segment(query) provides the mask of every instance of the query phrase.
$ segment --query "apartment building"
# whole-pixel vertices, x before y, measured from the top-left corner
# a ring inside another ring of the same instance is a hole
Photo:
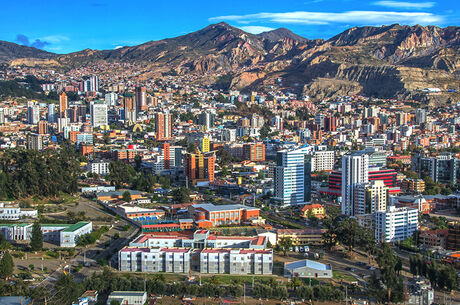
[[[322,150],[324,151],[315,151],[312,157],[312,161],[311,170],[312,172],[317,171],[329,171],[333,170],[334,166],[335,158],[334,151],[328,151]]]
[[[137,272],[149,272],[188,273],[192,271],[208,274],[272,274],[273,262],[273,249],[209,249],[173,248],[148,248],[126,247],[119,251],[118,258],[120,271]]]
[[[384,241],[388,243],[404,240],[413,235],[413,234],[418,228],[418,209],[404,207],[398,208],[391,206],[385,211],[377,211],[375,214],[375,237],[378,242]]]

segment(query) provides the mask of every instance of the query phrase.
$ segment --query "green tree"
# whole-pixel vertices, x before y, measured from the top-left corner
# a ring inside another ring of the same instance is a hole
[[[355,246],[361,241],[363,232],[363,228],[359,224],[357,220],[352,218],[347,218],[347,219],[340,221],[337,226],[335,230],[336,235],[338,241],[348,248],[349,254],[351,254]]]
[[[129,203],[130,202],[132,201],[131,194],[129,191],[124,191],[126,192],[123,192],[122,196],[122,200]]]
[[[30,247],[32,251],[41,251],[43,248],[43,233],[41,229],[41,226],[37,220],[33,225],[32,228],[32,233],[30,243]]]
[[[403,295],[403,287],[402,280],[397,274],[396,267],[398,263],[398,259],[394,252],[388,244],[384,243],[381,247],[381,249],[377,257],[377,263],[378,263],[381,276],[380,277],[381,282],[385,285],[386,289],[386,302],[397,301],[402,301],[398,298],[404,296]]]
[[[55,284],[55,288],[56,292],[54,296],[56,300],[55,304],[71,304],[78,299],[82,292],[82,286],[74,281],[74,277],[71,275],[61,274],[58,278]]]
[[[3,254],[2,258],[0,260],[0,277],[3,279],[7,279],[13,274],[14,266],[13,260],[11,254],[7,251],[6,250]]]
[[[197,149],[195,144],[194,143],[190,143],[187,148],[187,152],[190,153],[195,153]]]
[[[172,201],[175,203],[185,203],[190,202],[190,191],[189,189],[185,187],[181,187],[181,188],[174,189],[172,193]]]
[[[287,251],[292,247],[293,243],[291,238],[289,237],[282,237],[278,242],[278,246],[279,246],[285,257],[287,255]]]

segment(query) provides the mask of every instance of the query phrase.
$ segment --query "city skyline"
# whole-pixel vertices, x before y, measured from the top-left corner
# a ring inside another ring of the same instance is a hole
[[[212,23],[224,22],[254,34],[282,27],[288,28],[297,34],[310,39],[322,38],[327,39],[351,27],[358,26],[377,26],[397,23],[412,25],[434,25],[443,27],[457,24],[459,19],[454,1],[373,1],[366,3],[355,1],[316,0],[285,4],[271,1],[248,3],[240,1],[216,4],[205,1],[190,3],[179,1],[172,3],[150,3],[146,1],[136,1],[135,5],[127,6],[120,1],[86,0],[78,5],[87,9],[79,15],[69,14],[76,7],[69,3],[63,3],[52,0],[46,6],[28,0],[20,3],[11,2],[3,4],[4,11],[21,12],[20,17],[14,14],[7,15],[0,22],[0,39],[34,47],[57,53],[66,53],[78,51],[88,48],[95,49],[113,49],[118,47],[141,44],[149,41],[175,37],[201,29]]]

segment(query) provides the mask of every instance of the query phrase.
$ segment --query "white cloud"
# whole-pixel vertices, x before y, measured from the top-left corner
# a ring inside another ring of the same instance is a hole
[[[262,26],[245,26],[241,27],[238,27],[242,30],[246,32],[254,34],[258,34],[260,33],[274,30],[274,28]]]
[[[67,41],[70,39],[66,36],[62,35],[52,35],[41,38],[40,39],[51,43],[58,43],[63,41]]]
[[[377,2],[373,2],[373,4],[379,6],[395,8],[416,9],[424,9],[433,7],[436,3],[434,2],[416,2],[396,1],[375,1]]]
[[[234,21],[244,25],[250,21],[260,21],[289,24],[312,24],[323,25],[337,23],[349,23],[357,25],[377,25],[398,23],[405,24],[435,24],[444,21],[441,16],[425,12],[403,12],[381,11],[350,11],[338,13],[295,11],[297,12],[274,13],[266,13],[266,12],[254,14],[221,16],[209,18],[210,22],[223,21]]]
[[[117,49],[123,48],[123,46],[116,46],[114,49],[116,50]]]

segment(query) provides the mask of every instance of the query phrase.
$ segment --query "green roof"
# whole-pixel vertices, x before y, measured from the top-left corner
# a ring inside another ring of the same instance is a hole
[[[23,227],[28,226],[33,224],[30,223],[9,223],[5,224],[0,224],[0,227],[15,227],[15,226],[19,227]]]
[[[63,232],[73,232],[87,225],[89,223],[87,222],[77,222],[79,223],[73,224],[71,225],[62,231]]]

